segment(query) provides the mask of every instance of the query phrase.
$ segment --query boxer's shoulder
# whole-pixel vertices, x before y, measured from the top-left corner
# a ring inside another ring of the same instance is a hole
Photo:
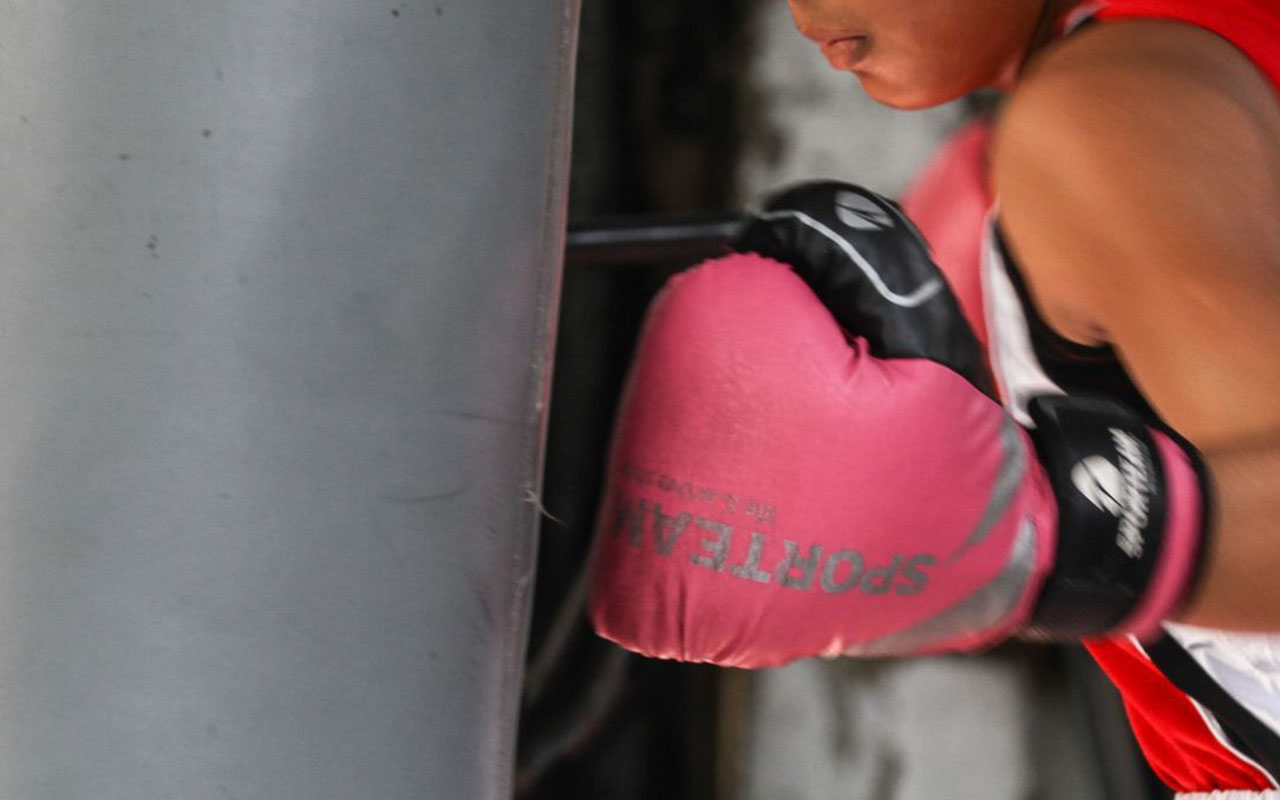
[[[1055,186],[1087,195],[1099,218],[1118,220],[1107,205],[1130,207],[1135,195],[1151,191],[1166,199],[1187,196],[1167,193],[1167,189],[1207,182],[1224,191],[1247,188],[1249,180],[1277,162],[1280,139],[1280,98],[1265,76],[1238,49],[1211,32],[1185,23],[1162,20],[1127,20],[1097,25],[1051,46],[1032,61],[999,118],[993,139],[994,185],[1004,204],[1010,201],[1008,193],[1030,182],[1047,201],[1055,198]]]
[[[1064,193],[1087,196],[1098,220],[1126,220],[1108,205],[1131,210],[1144,191],[1166,201],[1144,207],[1149,210],[1170,204],[1169,211],[1194,210],[1173,200],[1217,199],[1212,192],[1189,195],[1168,190],[1200,184],[1222,197],[1245,188],[1280,161],[1280,100],[1267,78],[1234,46],[1205,29],[1167,20],[1121,20],[1096,26],[1054,44],[1032,61],[998,119],[992,147],[993,182],[1004,206],[1024,183],[1046,201],[1062,200]]]
[[[1023,71],[1020,89],[1073,88],[1090,91],[1157,93],[1170,89],[1203,89],[1244,105],[1275,106],[1274,88],[1262,69],[1240,48],[1213,31],[1178,19],[1119,19],[1089,26],[1038,51]],[[1031,93],[1019,90],[1018,96]]]
[[[1216,34],[1189,24],[1166,20],[1123,20],[1094,26],[1048,47],[1030,63],[999,118],[993,138],[994,185],[1003,201],[1010,184],[1029,176],[1053,179],[1041,188],[1074,183],[1108,191],[1090,193],[1093,204],[1108,196],[1162,189],[1212,176],[1232,178],[1238,173],[1246,179],[1275,164],[1280,140],[1280,96],[1262,72],[1240,51]]]

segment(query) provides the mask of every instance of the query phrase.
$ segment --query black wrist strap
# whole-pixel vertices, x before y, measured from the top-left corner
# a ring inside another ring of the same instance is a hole
[[[1035,397],[1027,408],[1036,426],[1030,433],[1057,500],[1059,519],[1056,563],[1043,588],[1025,635],[1032,639],[1073,640],[1111,632],[1134,611],[1150,584],[1164,543],[1168,498],[1164,465],[1149,427],[1139,416],[1121,404],[1105,398],[1062,396]],[[1173,440],[1185,449],[1201,476],[1201,487],[1208,487],[1203,462],[1189,445],[1177,438]]]

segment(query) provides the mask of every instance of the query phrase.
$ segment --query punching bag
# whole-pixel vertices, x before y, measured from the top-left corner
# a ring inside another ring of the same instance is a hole
[[[507,798],[534,557],[541,444],[561,260],[577,0],[123,0],[107,3],[23,0],[0,3],[0,734],[0,796],[9,800],[364,800]]]

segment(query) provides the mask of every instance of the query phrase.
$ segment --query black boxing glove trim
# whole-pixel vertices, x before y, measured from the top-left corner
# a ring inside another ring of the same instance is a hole
[[[880,358],[925,358],[941,364],[964,378],[993,400],[998,398],[984,352],[919,231],[892,201],[861,187],[832,180],[796,185],[771,198],[760,213],[749,220],[731,245],[738,252],[754,252],[791,266],[830,311],[841,327],[867,340],[871,353]]]
[[[1059,518],[1056,560],[1033,610],[1026,638],[1049,640],[1075,640],[1110,632],[1131,615],[1151,583],[1163,544],[1168,502],[1164,464],[1151,433],[1144,421],[1122,404],[1105,398],[1062,396],[1033,397],[1027,409],[1036,427],[1029,432],[1057,499]]]

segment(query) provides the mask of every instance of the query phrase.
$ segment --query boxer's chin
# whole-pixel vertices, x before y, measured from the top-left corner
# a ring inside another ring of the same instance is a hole
[[[857,73],[857,75],[865,92],[874,100],[883,105],[900,110],[918,110],[938,106],[960,98],[972,90],[963,86],[938,84],[925,80],[904,79],[875,72]]]

